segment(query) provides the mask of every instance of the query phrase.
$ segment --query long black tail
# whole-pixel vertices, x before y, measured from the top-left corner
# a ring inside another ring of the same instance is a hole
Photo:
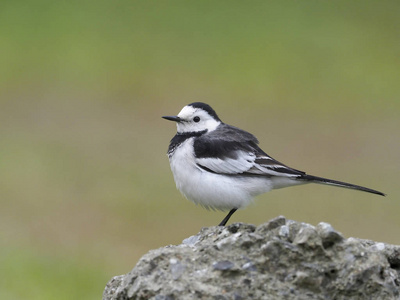
[[[329,179],[306,174],[297,179],[308,181],[315,183],[331,185],[346,188],[367,192],[383,196],[387,196],[385,194],[379,191],[364,187],[344,182]]]

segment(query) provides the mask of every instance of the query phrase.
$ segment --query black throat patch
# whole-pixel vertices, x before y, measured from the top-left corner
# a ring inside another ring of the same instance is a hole
[[[178,133],[174,136],[170,142],[168,150],[168,156],[170,157],[179,146],[188,139],[194,137],[198,137],[206,133],[208,131],[206,130],[202,130],[204,131],[192,132]]]

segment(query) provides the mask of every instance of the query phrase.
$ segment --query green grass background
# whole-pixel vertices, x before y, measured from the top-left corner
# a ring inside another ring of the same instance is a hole
[[[397,1],[76,1],[18,1],[2,0],[0,7],[0,299],[100,299],[105,284],[112,276],[128,272],[148,250],[170,244],[177,244],[203,227],[218,224],[226,213],[206,211],[184,199],[175,188],[166,155],[168,144],[177,129],[160,116],[177,114],[184,105],[194,101],[211,103],[225,122],[241,127],[255,134],[266,152],[291,166],[313,174],[367,186],[388,193],[386,198],[359,192],[316,185],[309,185],[276,191],[260,196],[254,205],[236,213],[231,220],[259,224],[279,215],[308,223],[328,222],[345,235],[400,244],[399,164],[400,160],[400,5]]]

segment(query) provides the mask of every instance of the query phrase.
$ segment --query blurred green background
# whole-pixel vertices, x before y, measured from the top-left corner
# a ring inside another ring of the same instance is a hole
[[[254,205],[236,213],[230,221],[259,224],[279,215],[316,225],[321,221],[329,222],[344,235],[400,244],[399,164],[400,160],[400,3],[396,1],[169,1],[17,1],[3,0],[0,5],[0,235],[0,299],[100,299],[105,285],[112,276],[128,272],[148,250],[170,244],[177,244],[203,227],[218,224],[226,213],[207,211],[184,199],[175,188],[166,153],[169,142],[176,130],[175,125],[161,119],[161,115],[175,115],[189,102],[202,101],[211,104],[224,122],[241,127],[255,134],[268,154],[290,166],[318,175],[375,188],[389,194],[386,198],[359,192],[317,185],[309,185],[276,191],[260,196]]]

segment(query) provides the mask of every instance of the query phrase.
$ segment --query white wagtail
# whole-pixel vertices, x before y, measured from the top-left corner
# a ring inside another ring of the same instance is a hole
[[[252,199],[256,196],[274,189],[309,183],[325,184],[368,192],[384,196],[382,192],[356,185],[320,177],[309,175],[302,171],[288,167],[268,155],[259,147],[257,138],[248,132],[222,122],[216,113],[209,105],[199,102],[195,102],[184,107],[177,116],[163,116],[164,119],[177,122],[177,133],[170,142],[168,153],[171,168],[177,187],[184,196],[195,203],[207,208],[223,210],[231,210],[218,226],[224,226],[235,211],[246,206],[251,203]]]

